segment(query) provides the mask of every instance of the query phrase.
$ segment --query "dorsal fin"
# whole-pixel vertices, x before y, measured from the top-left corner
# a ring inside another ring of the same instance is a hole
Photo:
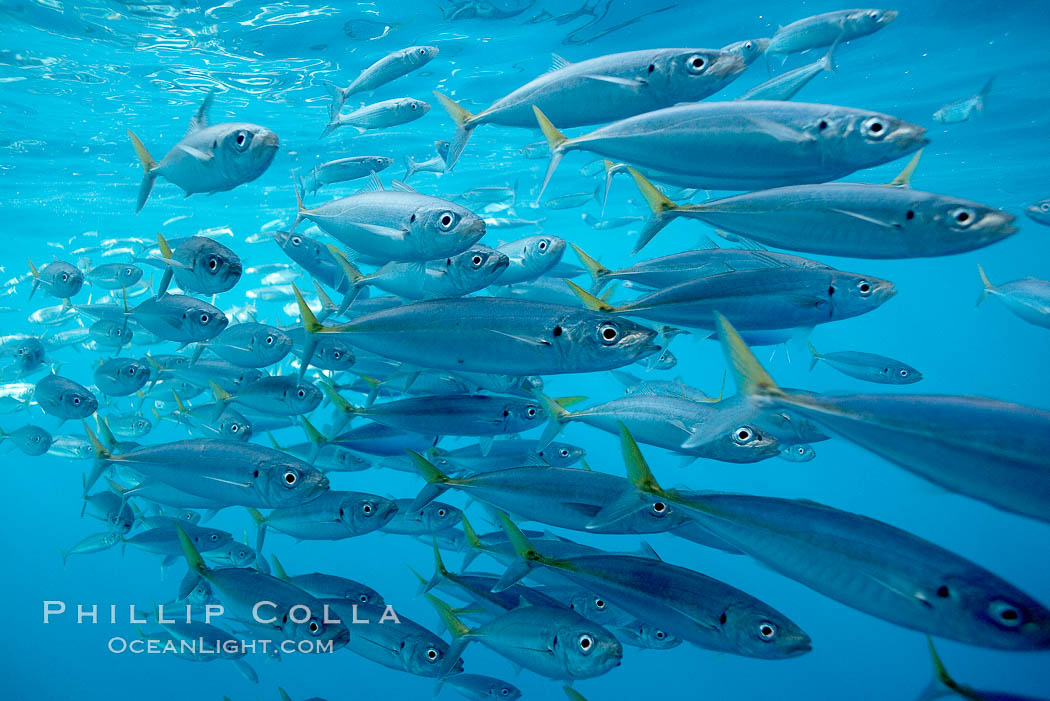
[[[392,181],[392,186],[393,190],[404,192],[419,194],[415,188],[402,181],[396,179]]]
[[[192,118],[187,131],[187,135],[191,134],[201,129],[206,128],[209,124],[209,118],[208,114],[213,101],[215,92],[213,88],[206,96]]]
[[[375,192],[384,191],[384,187],[379,177],[375,171],[371,171],[366,180],[366,184],[362,188],[358,190],[358,193],[369,192]]]
[[[550,72],[556,71],[572,65],[570,61],[555,53],[551,53],[551,61],[549,71]]]

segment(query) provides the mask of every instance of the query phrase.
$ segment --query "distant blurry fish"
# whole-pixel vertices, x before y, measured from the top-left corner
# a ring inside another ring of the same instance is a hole
[[[816,457],[816,452],[814,448],[807,444],[795,444],[785,447],[781,452],[780,457],[790,462],[808,462]]]
[[[333,101],[329,112],[334,115],[340,112],[348,97],[356,93],[371,91],[381,86],[422,67],[439,54],[439,48],[431,46],[412,46],[388,54],[367,68],[346,88],[341,88],[334,84],[326,81],[324,85],[332,95]]]
[[[977,301],[978,306],[990,295],[1000,298],[1012,313],[1031,324],[1050,329],[1050,281],[1029,277],[995,286],[989,280],[980,265],[979,272],[983,286]]]
[[[898,15],[898,11],[875,9],[854,9],[835,11],[808,17],[779,28],[770,41],[767,50],[767,58],[778,55],[802,52],[831,45],[837,41],[843,42],[871,34],[891,23]]]
[[[529,128],[533,125],[532,110],[539,107],[557,124],[572,127],[611,121],[681,102],[699,100],[717,92],[739,75],[747,67],[738,54],[708,49],[653,49],[606,55],[572,64],[559,56],[554,56],[551,70],[501,98],[480,113],[473,114],[442,94],[434,93],[457,127],[448,158],[449,170],[453,168],[475,127],[488,123]]]
[[[936,121],[946,124],[960,123],[968,120],[975,112],[979,113],[983,112],[984,102],[994,83],[996,77],[992,76],[977,93],[971,95],[949,103],[940,108],[932,115]]]
[[[404,124],[420,118],[430,110],[430,104],[413,98],[404,97],[391,99],[364,106],[348,114],[334,113],[321,135],[328,136],[338,128],[345,125],[351,126],[360,134],[372,129],[379,129]]]
[[[818,362],[823,361],[835,369],[849,376],[866,381],[884,384],[912,384],[922,379],[922,374],[914,368],[904,363],[882,356],[870,353],[853,351],[844,351],[828,353],[819,353],[811,343],[809,349],[811,354],[810,369],[814,368]]]
[[[734,53],[739,55],[746,65],[750,65],[760,56],[765,53],[770,43],[770,38],[758,38],[756,39],[742,40],[722,47],[721,51],[728,53]]]
[[[141,210],[149,196],[157,177],[161,176],[183,189],[188,194],[226,191],[258,178],[269,166],[278,150],[279,140],[276,134],[264,127],[246,123],[233,123],[209,124],[208,113],[215,92],[209,92],[192,119],[186,135],[158,164],[135,134],[127,131],[145,172],[139,191],[136,212]]]
[[[109,263],[89,268],[85,276],[90,284],[104,289],[115,290],[131,287],[141,279],[143,274],[142,269],[135,265],[118,263]]]
[[[1050,227],[1050,199],[1044,199],[1025,208],[1025,212],[1033,221]]]
[[[394,162],[390,157],[370,156],[356,156],[326,162],[313,168],[310,172],[310,179],[304,184],[305,190],[315,194],[322,186],[340,182],[350,181],[366,177],[372,172],[380,172],[388,167]]]
[[[405,159],[406,173],[402,179],[405,183],[414,174],[418,172],[428,172],[443,173],[447,168],[446,160],[450,146],[450,142],[442,140],[433,142],[436,152],[435,156],[425,161],[414,161],[410,156],[406,155]]]
[[[790,100],[806,85],[822,72],[835,72],[835,68],[832,55],[837,45],[833,44],[826,55],[821,59],[812,63],[796,68],[774,77],[740,95],[736,100]]]
[[[11,431],[0,429],[0,444],[5,440],[9,440],[24,454],[30,456],[38,456],[48,452],[52,443],[52,437],[50,433],[41,427],[33,425],[27,425]]]

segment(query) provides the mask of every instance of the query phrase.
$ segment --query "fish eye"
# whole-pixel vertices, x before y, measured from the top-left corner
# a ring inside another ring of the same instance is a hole
[[[658,640],[663,640],[666,636],[666,634],[661,630],[658,629],[654,631],[654,637]]]
[[[531,418],[536,416],[537,412],[537,408],[531,406],[527,408],[526,412],[527,416]]]
[[[542,240],[538,243],[537,247],[540,252],[542,252],[546,251],[548,247],[548,243],[547,240]]]
[[[206,324],[210,321],[210,316],[206,313],[201,313],[200,317],[200,323],[202,324]]]
[[[651,504],[651,510],[654,514],[659,515],[664,515],[667,510],[667,504],[664,502],[658,501]]]
[[[589,653],[592,648],[594,644],[594,639],[590,635],[586,634],[581,634],[578,639],[578,645],[580,650],[585,653]]]
[[[969,226],[975,219],[975,214],[973,210],[965,207],[960,207],[951,211],[950,214],[951,218],[960,226],[965,227]]]
[[[743,426],[736,429],[733,433],[733,440],[740,446],[746,445],[752,441],[755,435],[753,430],[747,426]]]
[[[233,434],[239,432],[239,425],[235,423],[231,425],[230,430]]]
[[[297,246],[301,245],[302,241],[301,237],[297,236],[293,236],[291,239],[291,243],[295,246]]]
[[[128,374],[133,376],[136,372],[136,368],[132,366],[127,368],[127,370]]]
[[[284,482],[289,486],[294,486],[297,482],[299,477],[297,472],[293,470],[287,470],[283,476]]]
[[[129,267],[125,269],[125,273],[127,276],[131,276],[133,273],[133,269]]]
[[[862,280],[858,284],[858,289],[861,295],[866,297],[872,293],[872,287],[870,283]]]
[[[705,68],[706,62],[702,56],[698,55],[692,55],[687,61],[687,68],[694,73],[699,73]]]
[[[559,451],[559,454],[563,457],[567,457],[569,456],[569,452],[567,449],[563,448]]]
[[[445,509],[443,508],[439,508],[437,512],[438,516],[443,518],[446,514],[447,513]]]
[[[1050,212],[1050,203],[1044,203],[1040,205],[1039,209],[1044,212]]]
[[[818,130],[822,131],[826,130],[829,126],[829,124],[827,120],[823,119],[822,118],[818,124]]]
[[[249,135],[244,130],[238,132],[235,140],[237,147],[244,148],[247,144],[249,139]]]
[[[72,398],[72,402],[74,405],[78,405],[82,402],[81,401],[80,397],[75,396]]]
[[[647,72],[651,74],[655,71],[655,65],[653,64],[649,64],[647,71]]]
[[[272,345],[275,341],[274,337],[272,335],[268,335],[265,340],[266,345]]]
[[[475,253],[471,260],[473,267],[479,267],[484,262],[481,256]]]
[[[874,139],[880,139],[884,137],[886,132],[886,126],[880,118],[876,117],[871,117],[863,123],[863,128],[866,135]]]
[[[219,541],[218,540],[218,535],[216,534],[210,534],[209,539],[213,542]]]
[[[302,388],[300,388],[297,392],[297,396],[301,399],[305,398],[306,394],[306,391]]]
[[[61,276],[61,278],[63,282],[68,281],[69,275],[66,273],[62,273]]]
[[[903,378],[904,378],[908,377],[909,373],[907,369],[902,369],[899,371],[899,375]]]
[[[768,641],[774,639],[776,633],[776,629],[774,625],[767,621],[762,621],[758,627],[758,631],[761,638]]]
[[[500,690],[500,694],[503,696],[509,696],[511,692],[510,693],[510,689],[506,687],[502,687]]]
[[[319,632],[320,627],[316,621],[311,621],[309,625],[309,629],[311,633],[315,634]]]
[[[451,212],[443,212],[439,218],[439,227],[446,232],[452,228],[456,221],[456,215]]]
[[[617,327],[609,323],[605,323],[599,326],[599,333],[601,341],[606,345],[610,345],[616,342],[619,337],[619,331]]]
[[[595,609],[602,610],[606,607],[606,602],[600,598],[594,600]]]
[[[335,360],[339,360],[341,357],[341,351],[337,350],[333,350],[332,353],[332,358]]]
[[[992,602],[989,606],[989,613],[995,621],[1006,627],[1014,628],[1020,626],[1022,622],[1022,618],[1021,613],[1018,608],[1004,601],[998,600]]]
[[[374,508],[373,503],[367,502],[362,505],[362,511],[366,516],[370,516],[374,512]]]
[[[213,271],[219,267],[219,263],[217,258],[213,257],[208,259],[208,268]]]
[[[418,50],[421,56],[426,54],[426,50],[422,48],[421,48]]]
[[[359,596],[359,600],[363,603],[368,603],[369,599],[368,595],[366,594],[362,594]]]
[[[437,660],[439,656],[439,652],[432,647],[431,647],[426,650],[426,656],[428,660],[433,662]]]
[[[880,16],[880,15],[877,11],[873,11],[869,13],[869,17],[874,20],[878,20]]]

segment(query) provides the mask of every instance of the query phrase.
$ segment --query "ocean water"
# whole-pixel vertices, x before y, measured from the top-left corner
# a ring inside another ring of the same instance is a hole
[[[548,69],[552,52],[574,61],[626,50],[675,46],[719,47],[743,39],[771,36],[781,24],[841,7],[832,2],[600,2],[583,6],[552,1],[476,3],[481,11],[434,2],[298,3],[249,1],[161,3],[0,0],[0,202],[4,231],[0,262],[6,280],[56,256],[77,264],[73,250],[114,238],[176,238],[211,229],[250,266],[288,262],[266,232],[289,227],[296,216],[293,173],[345,155],[380,155],[395,158],[381,180],[403,177],[403,158],[429,159],[434,139],[451,139],[454,125],[437,104],[417,122],[358,135],[347,126],[322,139],[329,101],[322,80],[346,84],[373,61],[404,46],[433,44],[441,53],[422,69],[349,101],[349,106],[407,95],[432,102],[431,90],[445,91],[474,112]],[[916,188],[976,200],[1018,215],[1019,234],[986,249],[943,258],[896,261],[812,258],[895,282],[898,296],[870,314],[817,327],[810,339],[821,350],[864,350],[898,358],[922,370],[925,379],[904,391],[981,395],[1049,409],[1048,330],[1024,323],[994,299],[975,309],[980,263],[994,282],[1050,275],[1050,232],[1023,215],[1024,206],[1049,196],[1050,61],[1044,49],[1050,19],[1045,2],[904,1],[893,4],[900,17],[882,31],[838,47],[836,72],[819,75],[796,99],[882,111],[928,127],[929,144],[912,182]],[[101,528],[80,514],[81,479],[91,461],[6,453],[2,598],[6,615],[0,638],[5,698],[277,699],[279,685],[294,699],[431,698],[435,682],[374,664],[348,652],[272,660],[250,656],[260,683],[250,683],[228,662],[193,663],[162,655],[112,654],[106,647],[112,637],[136,638],[126,610],[172,599],[185,568],[133,548],[62,558],[58,553]],[[664,559],[726,581],[773,605],[803,627],[814,641],[812,653],[776,662],[716,653],[685,644],[666,651],[627,649],[621,667],[574,685],[589,701],[659,697],[697,699],[905,699],[917,697],[932,675],[924,636],[845,607],[755,563],[663,534],[644,538]],[[840,439],[816,444],[817,457],[806,464],[777,459],[746,465],[700,460],[682,468],[673,454],[645,445],[641,448],[664,485],[810,499],[891,523],[967,557],[1050,605],[1050,527],[942,490]],[[601,216],[600,203],[558,211],[534,204],[547,161],[525,159],[517,149],[542,140],[538,130],[485,125],[476,131],[452,174],[419,173],[410,182],[423,193],[449,197],[478,186],[515,187],[514,206],[489,216],[543,219],[541,227],[488,231],[483,244],[543,231],[577,244],[608,267],[627,265],[638,226],[598,231],[581,222],[581,212]],[[133,211],[142,171],[124,131],[131,128],[158,158],[180,139],[204,94],[216,90],[211,120],[263,124],[280,135],[280,151],[261,178],[228,192],[184,198],[179,188],[161,178],[140,215]],[[301,542],[270,532],[265,553],[279,555],[289,573],[323,571],[365,581],[405,615],[438,632],[441,623],[416,590],[415,570],[430,576],[431,548],[410,537],[375,533],[336,542]],[[937,647],[954,676],[970,685],[1036,695],[1050,693],[1047,653],[1006,653],[940,640]],[[717,396],[726,368],[718,344],[695,334],[672,341],[678,365],[666,371],[626,368],[645,378],[680,379]],[[821,365],[811,372],[803,344],[757,349],[780,384],[817,391],[881,391]],[[530,698],[559,698],[561,685],[513,666],[480,644],[465,652],[466,671],[505,678]],[[376,469],[332,476],[333,487],[401,497],[415,496],[423,482],[409,473]],[[26,316],[57,301],[30,291],[25,280],[3,287],[3,334],[41,333]],[[572,423],[559,439],[584,447],[592,469],[623,475],[617,437]],[[619,396],[623,387],[607,373],[546,377],[550,396],[585,395],[587,405]],[[678,221],[658,236],[642,256],[653,257],[702,245],[711,230],[695,221]],[[977,91],[991,75],[997,78],[982,113],[961,124],[943,125],[931,119],[936,108]],[[579,172],[594,156],[576,153],[564,160],[544,197],[593,191],[599,179]],[[65,349],[53,354],[62,374],[90,386],[94,363],[109,352]],[[645,206],[628,178],[615,179],[605,216],[645,216]],[[0,417],[4,430],[33,422],[59,434],[81,435],[80,422],[58,423],[35,407]],[[101,606],[103,623],[78,625],[72,612],[43,624],[44,600]],[[245,510],[234,506],[207,522],[254,541],[254,526]],[[763,58],[712,100],[730,99],[768,78]],[[634,550],[641,537],[559,533],[611,551]],[[258,319],[287,326],[298,322],[282,299],[256,303]],[[225,310],[246,304],[246,291],[262,286],[258,276],[248,275],[215,302]],[[888,183],[906,163],[905,159],[851,175],[858,182]],[[185,438],[182,427],[158,421],[148,444]],[[325,186],[308,204],[350,194],[360,183]],[[479,530],[495,530],[489,515],[476,503],[467,509]],[[280,443],[302,440],[299,428],[274,433]],[[103,622],[110,603],[123,611],[117,624]],[[85,285],[75,303],[105,295]],[[464,508],[464,496],[450,492],[441,498]],[[784,69],[818,58],[795,55]],[[100,413],[129,410],[127,398]],[[500,571],[482,557],[473,568]],[[323,426],[331,412],[324,407],[314,421]],[[176,344],[163,343],[151,352],[172,352]]]

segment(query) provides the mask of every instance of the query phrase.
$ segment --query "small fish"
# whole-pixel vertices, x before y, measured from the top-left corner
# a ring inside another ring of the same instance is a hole
[[[98,407],[98,400],[87,388],[74,381],[56,374],[49,374],[36,383],[33,398],[43,411],[47,414],[58,417],[63,422],[69,419],[81,419],[94,414]]]
[[[853,351],[844,351],[819,354],[811,343],[809,349],[811,354],[810,371],[814,368],[818,362],[823,361],[840,372],[854,378],[875,383],[903,385],[916,383],[924,378],[920,372],[907,364],[882,356],[870,353]]]
[[[805,18],[779,28],[770,41],[767,50],[767,60],[770,56],[802,52],[831,45],[837,41],[842,42],[869,35],[883,28],[895,20],[899,12],[892,10],[870,9],[854,9],[829,12]]]
[[[393,500],[362,492],[329,491],[303,504],[275,509],[265,517],[254,509],[249,509],[258,531],[256,550],[261,551],[267,529],[272,529],[300,540],[337,540],[359,536],[381,529],[393,519],[398,511],[398,506]]]
[[[187,135],[171,149],[159,163],[155,161],[139,138],[128,129],[128,135],[145,172],[138,194],[136,213],[141,211],[151,192],[157,177],[161,176],[183,189],[187,196],[196,193],[212,193],[226,191],[256,179],[269,167],[279,147],[279,137],[267,128],[249,123],[225,123],[210,125],[208,114],[215,93],[210,91],[191,120]]]
[[[770,38],[758,38],[756,39],[742,40],[722,47],[721,51],[728,53],[734,53],[741,57],[741,58],[747,66],[751,65],[757,58],[765,53],[769,46],[770,42]]]
[[[740,95],[736,100],[790,100],[811,81],[823,72],[829,72],[834,73],[836,69],[833,62],[833,53],[837,44],[833,44],[826,55],[818,61],[796,68],[774,77]]]
[[[1050,226],[1050,199],[1044,199],[1025,208],[1025,213],[1034,221],[1040,224]]]
[[[113,358],[104,361],[95,369],[93,377],[96,385],[100,391],[109,396],[119,397],[132,395],[144,387],[150,378],[150,366],[146,361],[129,358]]]
[[[84,281],[83,273],[74,265],[61,261],[55,261],[43,266],[39,271],[30,259],[29,264],[33,280],[33,285],[29,297],[31,299],[39,287],[43,285],[45,292],[51,296],[61,299],[67,300],[78,293],[82,288]]]
[[[816,452],[814,448],[807,444],[796,444],[785,447],[781,452],[780,457],[790,462],[806,462],[810,461],[816,457]]]
[[[292,339],[288,334],[276,327],[255,322],[230,325],[217,336],[207,343],[205,347],[230,364],[245,368],[263,368],[279,362],[292,350]]]
[[[1031,277],[1013,281],[996,286],[991,283],[979,265],[979,272],[983,286],[977,301],[978,306],[990,295],[999,297],[1011,312],[1028,323],[1050,329],[1050,282]]]
[[[383,532],[396,534],[417,536],[432,534],[439,531],[455,527],[459,523],[462,516],[462,511],[455,507],[444,503],[433,501],[418,509],[410,509],[413,499],[401,499],[394,502],[397,508],[397,512],[392,519],[382,526]]]
[[[298,381],[294,376],[263,376],[256,380],[234,389],[232,394],[213,381],[211,385],[218,414],[230,403],[238,403],[243,409],[256,413],[279,416],[288,416],[308,414],[319,406],[323,396],[321,390],[311,383]]]
[[[432,46],[411,46],[388,54],[368,67],[344,89],[328,82],[324,83],[334,99],[329,112],[334,115],[339,113],[349,96],[359,92],[368,92],[421,68],[439,54],[439,48]]]
[[[279,578],[289,582],[316,596],[325,599],[336,598],[358,603],[381,606],[385,604],[383,597],[377,591],[357,581],[333,575],[321,573],[312,573],[290,576],[285,571],[277,557],[273,555],[274,574]]]
[[[68,550],[60,552],[65,566],[69,556],[76,554],[88,554],[100,552],[111,548],[121,541],[121,535],[115,532],[109,531],[88,536]]]
[[[423,101],[412,98],[405,97],[390,99],[364,106],[348,114],[332,113],[331,120],[322,132],[322,137],[329,135],[342,126],[349,125],[362,134],[371,129],[380,129],[403,124],[419,119],[429,111],[430,105]]]
[[[450,142],[442,140],[434,141],[434,146],[436,155],[425,161],[416,161],[406,154],[405,161],[406,172],[402,179],[403,182],[407,182],[410,177],[418,172],[427,172],[444,173],[447,168],[446,160],[450,146]]]
[[[193,236],[183,239],[174,239],[169,243],[162,234],[158,234],[158,240],[161,262],[165,267],[163,276],[157,290],[156,297],[163,297],[173,277],[184,291],[212,295],[231,290],[241,278],[242,266],[239,256],[226,246],[206,236]]]
[[[481,701],[505,699],[507,701],[514,701],[522,696],[522,691],[512,684],[496,678],[481,675],[460,673],[446,678],[444,683],[454,688],[464,697]]]
[[[48,452],[53,440],[51,434],[41,427],[33,425],[27,425],[11,431],[0,429],[0,444],[5,440],[9,440],[24,454],[30,456],[39,456]]]
[[[140,281],[143,275],[142,269],[135,265],[122,263],[110,263],[89,268],[85,275],[85,280],[94,286],[104,289],[115,290],[131,287]]]
[[[314,167],[310,172],[310,178],[304,186],[306,190],[314,194],[323,186],[341,182],[345,182],[367,177],[373,172],[378,173],[390,166],[393,162],[393,158],[377,156],[356,156],[329,161]]]
[[[975,113],[983,113],[985,100],[993,85],[995,80],[994,76],[984,84],[980,91],[969,96],[951,102],[938,109],[933,115],[933,119],[944,124],[954,124],[966,121]]]
[[[343,265],[346,275],[356,287],[373,286],[390,294],[407,299],[425,299],[459,297],[485,288],[501,279],[510,262],[508,256],[502,252],[479,244],[474,244],[465,251],[443,259],[424,262],[395,262],[387,263],[371,274],[364,275],[337,250],[332,251]]]

